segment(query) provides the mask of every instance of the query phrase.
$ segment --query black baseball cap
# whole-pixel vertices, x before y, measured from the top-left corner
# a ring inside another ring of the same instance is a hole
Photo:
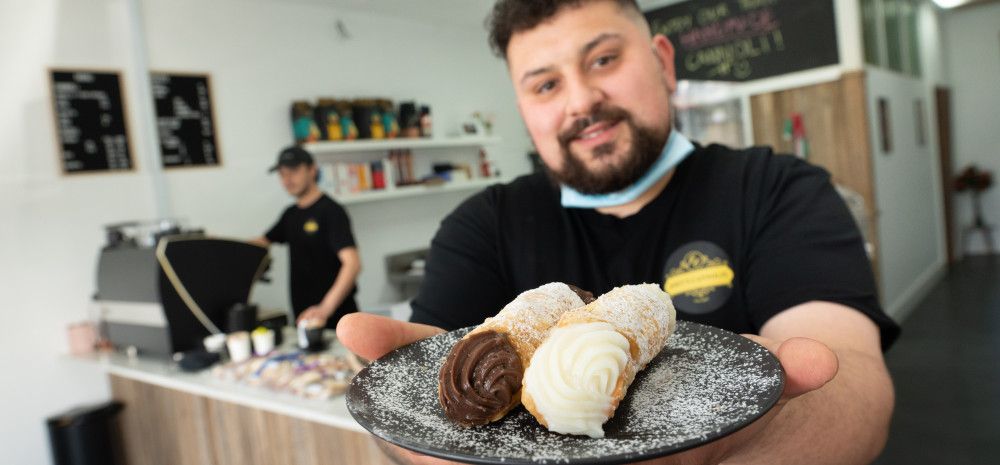
[[[270,168],[269,172],[277,171],[281,167],[296,167],[303,164],[311,165],[315,163],[312,155],[305,150],[298,146],[291,146],[282,150],[279,154],[275,165]]]

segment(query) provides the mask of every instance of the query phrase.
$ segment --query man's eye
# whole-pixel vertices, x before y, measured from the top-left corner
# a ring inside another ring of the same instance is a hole
[[[605,55],[596,59],[593,64],[593,67],[597,68],[604,67],[608,65],[618,58],[616,55]]]
[[[536,93],[541,94],[547,93],[555,88],[556,83],[555,80],[545,81],[536,88]]]

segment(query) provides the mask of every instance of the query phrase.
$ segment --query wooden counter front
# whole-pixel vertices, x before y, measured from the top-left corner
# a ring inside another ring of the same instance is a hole
[[[137,465],[267,465],[394,464],[381,451],[370,435],[156,385],[109,373],[113,398],[125,404],[120,420],[126,464]]]

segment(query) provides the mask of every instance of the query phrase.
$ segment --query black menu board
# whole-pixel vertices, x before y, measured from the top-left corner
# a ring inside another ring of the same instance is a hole
[[[120,79],[118,72],[105,72],[70,70],[50,70],[53,105],[63,170],[66,174],[89,172],[132,170],[134,165],[131,156]]]
[[[154,101],[163,166],[167,168],[187,166],[210,166],[219,165],[221,160],[216,140],[214,118],[210,94],[209,75],[175,74],[154,72],[151,76],[151,85]]]
[[[653,32],[667,36],[674,45],[676,53],[676,71],[678,79],[731,81],[745,81],[773,76],[839,63],[833,0],[692,0],[645,12]]]

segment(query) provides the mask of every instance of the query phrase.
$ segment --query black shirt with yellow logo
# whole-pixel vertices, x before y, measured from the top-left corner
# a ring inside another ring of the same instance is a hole
[[[290,290],[293,312],[297,316],[310,306],[319,304],[332,286],[341,268],[341,262],[337,254],[343,248],[356,246],[349,219],[343,207],[325,194],[308,207],[303,209],[294,204],[286,209],[276,224],[264,235],[272,243],[288,243],[290,262]],[[357,311],[354,288],[328,321],[327,326],[333,329],[342,315]]]
[[[767,147],[737,151],[718,145],[697,148],[678,168],[664,191],[635,215],[621,219],[589,209],[562,208],[558,189],[543,173],[525,176],[505,185],[493,186],[467,200],[444,220],[432,243],[421,291],[413,303],[413,321],[454,329],[481,323],[521,292],[555,280],[570,283],[599,294],[623,284],[659,283],[671,294],[680,319],[713,325],[740,333],[756,333],[773,315],[798,304],[818,300],[839,303],[862,311],[880,327],[884,349],[898,336],[899,328],[880,308],[873,274],[856,223],[831,184],[828,173],[793,156],[774,155]]]

